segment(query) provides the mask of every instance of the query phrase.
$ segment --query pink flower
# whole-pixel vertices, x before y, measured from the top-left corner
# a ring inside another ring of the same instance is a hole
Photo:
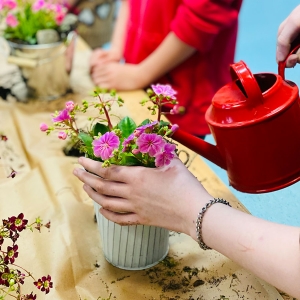
[[[72,111],[74,109],[75,105],[73,101],[67,101],[65,105],[65,106],[68,112],[69,110],[69,112]]]
[[[162,137],[156,134],[148,134],[144,133],[137,139],[136,144],[138,145],[140,152],[145,153],[149,153],[150,156],[154,157],[157,153],[161,152],[162,149],[165,143],[165,142]]]
[[[17,3],[13,0],[3,0],[5,1],[1,1],[0,4],[0,9],[4,8],[8,8],[10,10],[14,9],[15,7],[16,9]]]
[[[177,94],[178,93],[174,90],[172,88],[170,85],[164,85],[158,84],[156,85],[151,85],[151,86],[153,90],[156,95],[161,95],[165,97],[170,97],[172,99],[176,99],[175,94]]]
[[[8,14],[6,18],[6,24],[11,27],[13,28],[17,26],[18,26],[19,23],[17,19],[14,15],[10,14]]]
[[[162,152],[157,154],[155,158],[155,166],[157,167],[161,167],[165,165],[169,165],[171,161],[175,156],[175,152],[174,151],[176,147],[174,144],[172,144],[166,143]]]
[[[67,138],[67,133],[63,131],[61,131],[60,133],[59,131],[58,138],[64,140]]]
[[[37,11],[42,10],[40,9],[44,8],[45,4],[45,1],[43,0],[37,0],[32,6],[32,10],[36,12]]]
[[[55,22],[56,20],[57,25],[61,25],[61,24],[63,21],[65,17],[65,13],[63,12],[58,12],[55,17]]]
[[[44,132],[48,130],[48,125],[44,123],[41,123],[40,126],[40,130]]]
[[[113,132],[106,132],[106,133],[96,140],[94,140],[92,144],[93,146],[94,155],[101,158],[102,160],[106,160],[112,157],[113,155],[113,151],[119,147],[120,141],[118,136]]]
[[[59,116],[57,116],[53,118],[52,119],[53,122],[64,122],[62,121],[70,120],[71,118],[69,114],[69,111],[67,109],[63,109],[65,110],[60,111],[58,115]]]
[[[131,134],[126,140],[125,138],[122,144],[123,148],[122,152],[126,152],[126,151],[130,150],[130,146],[135,137],[134,134]]]
[[[143,133],[150,133],[152,132],[155,125],[158,124],[158,121],[154,121],[154,122],[141,126],[135,129],[134,134],[137,138],[138,137]]]

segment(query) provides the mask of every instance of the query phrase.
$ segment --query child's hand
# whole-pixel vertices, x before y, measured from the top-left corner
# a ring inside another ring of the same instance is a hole
[[[103,65],[97,64],[91,70],[91,77],[95,85],[103,87],[103,88],[121,90],[133,90],[142,88],[147,85],[145,78],[145,74],[141,73],[139,65],[130,64],[112,63],[101,64]]]
[[[100,67],[104,64],[112,62],[119,62],[121,59],[121,54],[114,50],[105,50],[100,48],[93,50],[90,60],[90,64],[91,72],[93,68],[98,66]]]

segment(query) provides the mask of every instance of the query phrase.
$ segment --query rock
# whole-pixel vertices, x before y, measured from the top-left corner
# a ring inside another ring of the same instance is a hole
[[[58,42],[60,39],[60,37],[57,31],[53,29],[44,29],[42,30],[38,30],[36,36],[38,45],[39,44],[48,44]]]
[[[64,17],[64,19],[60,26],[60,31],[63,32],[68,32],[75,29],[77,25],[78,21],[78,17],[76,15],[69,13]]]

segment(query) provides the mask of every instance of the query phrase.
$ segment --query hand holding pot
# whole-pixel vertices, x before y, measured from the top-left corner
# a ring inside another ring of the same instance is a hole
[[[284,61],[287,56],[292,49],[290,49],[292,43],[300,33],[300,5],[293,10],[290,14],[280,25],[278,31],[277,45],[276,56],[277,62]],[[293,67],[300,62],[300,53],[298,49],[298,53],[290,55],[285,66],[289,67]]]
[[[81,169],[77,169],[75,175],[84,183],[84,189],[91,198],[102,206],[101,212],[104,216],[112,221],[123,225],[134,224],[142,224],[163,227],[171,230],[183,232],[196,238],[195,229],[195,221],[200,210],[212,197],[206,192],[198,180],[193,176],[179,159],[175,159],[169,166],[158,168],[130,167],[124,166],[112,166],[108,168],[102,168],[101,163],[85,158],[80,158],[79,163],[87,170],[106,179],[104,180]],[[115,213],[120,211],[129,213],[125,213]],[[97,192],[93,191],[93,187]]]

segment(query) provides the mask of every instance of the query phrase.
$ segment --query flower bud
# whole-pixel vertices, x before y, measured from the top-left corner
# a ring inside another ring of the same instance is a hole
[[[66,108],[69,112],[73,110],[75,106],[74,102],[72,101],[67,101],[65,105]]]
[[[44,132],[48,130],[48,125],[44,123],[41,123],[40,126],[40,130]]]
[[[61,131],[60,133],[59,131],[58,138],[64,140],[67,138],[67,133],[63,131]]]

